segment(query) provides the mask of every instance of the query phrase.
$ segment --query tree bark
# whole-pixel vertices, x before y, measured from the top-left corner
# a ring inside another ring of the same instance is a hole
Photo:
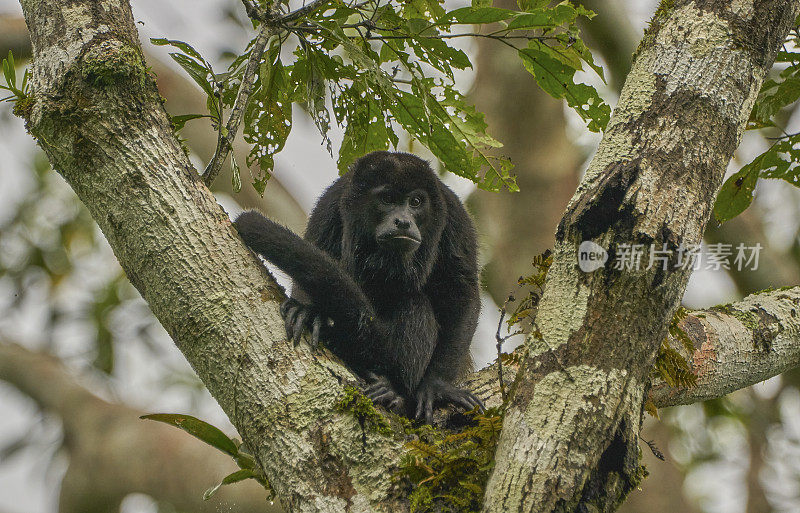
[[[617,270],[610,265],[588,274],[576,267],[578,247],[584,241],[594,241],[609,250],[612,262],[625,244],[643,244],[673,250],[699,243],[728,162],[736,148],[764,76],[797,13],[797,1],[718,2],[698,1],[663,2],[641,46],[601,145],[557,231],[554,260],[536,320],[542,336],[527,338],[524,365],[505,417],[494,470],[487,486],[484,512],[571,511],[579,507],[611,512],[640,479],[637,439],[648,375],[653,359],[682,296],[690,272],[685,269],[661,269]]]

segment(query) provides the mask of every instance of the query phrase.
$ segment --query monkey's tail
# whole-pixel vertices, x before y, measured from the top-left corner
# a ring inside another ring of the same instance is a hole
[[[286,228],[268,219],[257,211],[244,211],[233,223],[240,236],[248,247],[287,273],[304,292],[310,295],[315,305],[336,322],[355,329],[364,328],[364,322],[375,317],[373,307],[361,289],[348,274],[343,271],[339,264],[323,251],[304,240]]]

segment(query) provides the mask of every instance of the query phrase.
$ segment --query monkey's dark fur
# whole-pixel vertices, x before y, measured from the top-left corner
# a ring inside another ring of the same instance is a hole
[[[452,385],[470,366],[469,345],[477,324],[479,301],[476,237],[473,224],[457,196],[439,180],[426,162],[411,154],[375,152],[356,160],[350,171],[333,183],[319,199],[309,221],[304,240],[255,211],[244,212],[234,223],[245,244],[290,275],[294,281],[292,296],[282,307],[289,337],[298,342],[303,329],[310,329],[314,345],[322,337],[330,349],[370,382],[366,393],[378,404],[431,421],[434,407],[451,403],[470,409],[481,404],[477,397]]]

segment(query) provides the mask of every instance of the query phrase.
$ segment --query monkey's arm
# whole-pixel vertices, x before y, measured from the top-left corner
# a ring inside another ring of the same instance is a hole
[[[339,207],[339,201],[346,181],[340,178],[330,186],[326,190],[318,200],[310,215],[305,234],[304,239],[323,251],[336,261],[341,260],[342,223]],[[329,321],[314,304],[309,294],[295,281],[292,288],[291,297],[286,300],[280,309],[284,318],[287,336],[297,344],[303,332],[308,329],[311,334],[311,343],[314,348],[319,344],[323,325],[327,325]]]
[[[371,320],[376,318],[373,307],[360,288],[327,253],[301,238],[286,228],[272,221],[255,211],[248,211],[241,214],[233,224],[247,246],[287,273],[311,300],[315,307],[319,308],[325,315],[333,319],[341,328],[356,331],[375,329]]]

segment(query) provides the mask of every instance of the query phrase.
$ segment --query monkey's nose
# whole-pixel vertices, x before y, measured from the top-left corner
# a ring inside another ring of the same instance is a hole
[[[395,218],[394,222],[397,227],[401,229],[409,229],[410,227],[410,222],[407,220],[402,219],[398,218]]]

